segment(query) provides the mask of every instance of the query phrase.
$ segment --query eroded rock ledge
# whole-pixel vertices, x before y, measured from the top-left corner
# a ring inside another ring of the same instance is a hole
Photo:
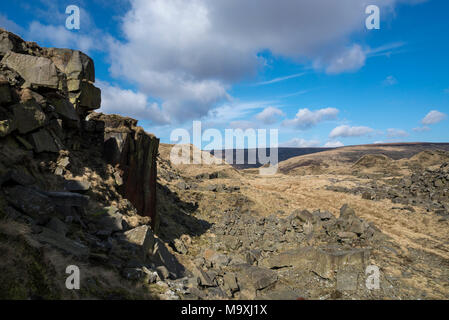
[[[103,152],[105,160],[117,168],[115,176],[120,183],[117,190],[135,206],[139,214],[150,217],[154,227],[156,220],[156,160],[159,140],[137,126],[137,120],[117,116],[91,113],[101,105],[101,92],[95,85],[95,70],[93,60],[82,52],[68,49],[42,48],[34,43],[24,41],[15,35],[0,28],[0,136],[3,145],[23,152],[32,159],[42,153],[47,153],[47,158],[52,158],[48,153],[57,155],[64,151],[78,150],[87,141],[95,141]],[[3,161],[2,173],[17,163]],[[63,173],[59,165],[58,173]],[[103,134],[104,144],[100,141]]]

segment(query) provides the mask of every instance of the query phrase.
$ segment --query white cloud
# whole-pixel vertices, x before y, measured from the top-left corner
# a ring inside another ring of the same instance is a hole
[[[289,147],[304,148],[317,147],[320,145],[320,141],[318,140],[307,140],[300,138],[294,138],[286,142],[282,143],[279,144],[280,147]]]
[[[129,81],[145,94],[161,101],[162,112],[170,114],[171,120],[184,121],[205,116],[220,102],[230,98],[226,91],[237,81],[253,76],[267,62],[257,54],[263,50],[269,50],[273,55],[289,58],[302,63],[311,64],[330,73],[337,73],[356,70],[364,65],[369,50],[351,42],[350,37],[353,33],[364,30],[365,11],[366,1],[352,0],[281,1],[263,0],[219,0],[215,1],[201,0],[184,1],[178,0],[130,0],[131,8],[122,20],[123,41],[110,41],[111,72],[115,76]],[[378,4],[387,15],[398,0],[373,0],[369,4]],[[260,84],[270,84],[298,76],[298,74],[271,80]]]
[[[204,117],[221,103],[231,100],[228,91],[235,82],[255,75],[267,62],[257,54],[266,49],[276,56],[290,59],[303,64],[310,64],[329,73],[354,71],[363,66],[367,57],[383,50],[364,48],[350,40],[353,34],[364,30],[366,1],[352,0],[317,0],[313,1],[269,0],[194,0],[190,1],[174,0],[129,0],[129,10],[121,19],[121,40],[111,38],[94,27],[94,20],[83,10],[81,32],[71,32],[65,29],[63,24],[64,14],[53,1],[45,0],[47,7],[38,12],[49,25],[33,22],[28,33],[32,40],[52,42],[55,46],[73,48],[88,52],[92,50],[108,50],[112,76],[130,82],[143,95],[160,101],[158,111],[172,122],[183,122]],[[398,1],[408,2],[413,0],[373,0],[369,3],[378,5],[385,14],[391,13]],[[267,81],[266,84],[282,81],[299,74]]]
[[[209,111],[207,116],[203,118],[205,122],[212,126],[227,126],[231,122],[239,121],[243,118],[249,117],[255,111],[269,106],[274,101],[251,101],[247,102],[237,101],[229,101],[229,102],[219,106]]]
[[[344,146],[344,144],[342,142],[338,141],[328,141],[324,146],[324,147],[329,148],[335,148]]]
[[[345,137],[357,137],[364,136],[373,132],[374,130],[371,128],[364,126],[351,127],[347,125],[342,125],[333,129],[329,135],[330,138]]]
[[[277,108],[270,106],[266,108],[261,112],[255,116],[256,119],[263,122],[265,124],[272,124],[278,121],[278,117],[281,116],[285,116],[285,113],[281,110]]]
[[[333,56],[331,60],[330,60],[326,69],[326,72],[330,74],[342,73],[343,72],[356,71],[365,65],[366,57],[366,52],[362,49],[360,45],[355,44],[355,45],[340,52],[339,55]]]
[[[387,137],[392,138],[402,137],[406,137],[410,135],[405,131],[400,129],[389,128],[391,129],[387,129]]]
[[[414,133],[415,132],[426,132],[431,130],[430,127],[426,126],[421,126],[423,127],[419,127],[413,128]]]
[[[170,119],[166,115],[162,113],[157,103],[150,103],[147,96],[139,92],[135,92],[131,90],[125,90],[102,81],[97,81],[97,85],[102,91],[102,100],[100,112],[125,115],[139,119],[146,119],[151,121],[156,124],[166,124],[170,122]]]
[[[325,108],[314,111],[310,110],[306,108],[304,109],[300,109],[297,113],[294,119],[286,120],[284,121],[284,125],[288,126],[292,126],[296,128],[304,130],[312,127],[323,121],[332,120],[336,119],[338,115],[339,110],[335,108]]]
[[[291,75],[288,76],[280,77],[267,81],[257,83],[256,85],[266,85],[280,82],[295,78],[303,76],[306,73],[300,73]]]
[[[256,129],[254,122],[245,120],[237,120],[235,121],[231,121],[229,124],[230,128],[235,129],[240,129],[244,130],[249,129]]]
[[[19,35],[22,35],[24,30],[23,29],[22,27],[18,25],[13,21],[8,19],[6,15],[0,14],[0,27],[6,29],[7,31],[12,32]]]
[[[447,115],[443,113],[436,110],[432,110],[434,111],[430,111],[421,121],[423,125],[430,125],[438,123],[446,119],[447,117]]]
[[[387,76],[385,80],[381,83],[385,86],[392,86],[398,83],[397,79],[394,76],[390,75],[391,76]]]
[[[71,48],[79,50],[89,54],[92,50],[99,50],[104,49],[103,44],[90,34],[82,34],[71,31],[65,28],[65,25],[60,25],[56,26],[52,25],[44,25],[34,20],[30,25],[28,30],[26,33],[26,38],[31,39],[36,42],[47,42],[52,44],[53,46],[65,48]]]

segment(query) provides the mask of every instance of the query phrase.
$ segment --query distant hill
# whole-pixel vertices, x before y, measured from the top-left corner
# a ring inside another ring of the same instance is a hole
[[[334,148],[293,148],[283,147],[278,149],[278,163],[294,157],[321,152],[331,150]],[[262,166],[262,165],[259,161],[255,164],[248,163],[248,154],[249,150],[255,150],[253,149],[233,149],[233,161],[232,166],[237,169],[241,169],[258,168]],[[245,164],[236,164],[236,158],[237,152],[241,152],[245,152],[244,153]],[[225,156],[226,150],[222,150],[222,157],[224,160]],[[212,149],[211,154],[215,155],[216,151]],[[270,155],[270,149],[267,149],[267,155]],[[256,154],[257,156],[257,149]]]
[[[319,153],[304,155],[290,158],[279,163],[279,171],[285,174],[300,174],[347,173],[351,171],[364,171],[370,168],[374,170],[381,168],[383,171],[391,173],[403,164],[407,166],[413,165],[426,166],[447,162],[447,151],[449,151],[449,143],[391,143],[387,144],[380,144],[362,145],[342,147],[324,151]]]
[[[350,146],[335,148],[278,148],[278,163],[282,163],[281,168],[288,171],[296,166],[295,161],[289,161],[285,164],[286,160],[298,158],[298,160],[307,155],[320,153],[318,157],[312,158],[326,158],[327,155],[336,154],[343,155],[350,161],[355,161],[367,154],[384,154],[390,158],[396,160],[405,158],[409,158],[423,151],[434,150],[444,150],[449,151],[449,143],[427,143],[417,142],[415,143],[394,143],[374,144]],[[243,169],[258,168],[263,165],[257,161],[257,164],[248,163],[248,151],[254,149],[233,149],[233,161],[232,166],[237,169]],[[243,151],[244,154],[245,164],[236,164],[236,154]],[[222,158],[224,158],[226,150],[222,150]],[[216,150],[212,150],[211,154],[216,154]],[[269,148],[266,153],[270,154]]]

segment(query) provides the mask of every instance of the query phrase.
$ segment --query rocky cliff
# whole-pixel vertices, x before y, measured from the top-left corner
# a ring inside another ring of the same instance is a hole
[[[151,231],[157,226],[156,203],[156,160],[158,152],[159,139],[138,127],[136,120],[113,115],[106,115],[93,112],[101,106],[101,92],[95,85],[95,70],[93,60],[82,52],[68,49],[43,48],[0,28],[0,209],[1,225],[0,248],[6,250],[3,254],[16,258],[20,251],[9,248],[5,243],[15,238],[23,249],[32,251],[43,246],[55,248],[76,260],[73,264],[84,262],[100,261],[109,266],[114,265],[120,273],[132,272],[127,267],[134,254],[145,261],[147,253],[154,249],[145,247],[158,241]],[[0,279],[2,286],[0,296],[28,298],[32,294],[42,295],[43,291],[24,281],[30,288],[23,288],[16,283],[22,277],[10,275],[14,267],[4,260],[0,265],[4,279]],[[41,265],[43,257],[38,249],[39,259],[28,258],[30,264]],[[153,262],[158,263],[158,254],[165,245],[160,244],[153,256]],[[40,277],[49,276],[47,268],[39,267]],[[140,254],[143,246],[146,250],[144,258]],[[23,272],[29,275],[29,267]],[[51,281],[42,285],[50,286]]]
[[[113,116],[95,114],[91,112],[99,108],[101,103],[101,92],[95,85],[95,69],[93,60],[81,52],[67,49],[41,48],[34,43],[26,42],[11,33],[1,30],[0,46],[1,67],[0,74],[0,135],[4,146],[23,151],[31,158],[45,157],[49,160],[64,152],[81,151],[82,146],[89,149],[90,144],[85,142],[92,140],[99,143],[99,150],[103,150],[104,159],[116,168],[115,176],[119,184],[117,190],[136,207],[139,214],[150,217],[154,226],[156,219],[156,157],[159,142],[157,138],[144,132],[142,128],[137,127],[137,120]],[[3,161],[2,171],[6,171],[18,163]],[[54,172],[58,175],[63,175],[64,171],[60,165]],[[103,135],[104,143],[100,140]]]

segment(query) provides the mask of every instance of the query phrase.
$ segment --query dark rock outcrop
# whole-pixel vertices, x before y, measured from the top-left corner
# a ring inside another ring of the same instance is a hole
[[[141,128],[136,126],[138,121],[130,118],[125,118],[114,115],[108,115],[93,113],[88,116],[87,127],[104,127],[104,157],[111,164],[118,167],[122,171],[121,180],[123,184],[118,188],[123,196],[131,201],[141,215],[150,217],[153,229],[157,226],[156,205],[156,178],[157,172],[156,161],[158,152],[159,140],[154,135],[148,134]]]
[[[68,264],[81,260],[86,266],[104,265],[117,271],[118,278],[130,274],[129,270],[137,270],[134,274],[154,277],[155,271],[149,271],[153,266],[166,267],[172,278],[183,276],[184,268],[168,248],[153,232],[157,224],[156,209],[156,161],[158,153],[159,139],[137,126],[137,120],[113,115],[106,115],[92,112],[101,106],[101,91],[95,87],[95,72],[93,60],[81,52],[67,49],[42,48],[0,28],[0,229],[0,241],[11,237],[1,237],[11,223],[23,224],[29,252],[37,252],[55,249],[69,260]],[[0,283],[8,276],[1,276]]]

